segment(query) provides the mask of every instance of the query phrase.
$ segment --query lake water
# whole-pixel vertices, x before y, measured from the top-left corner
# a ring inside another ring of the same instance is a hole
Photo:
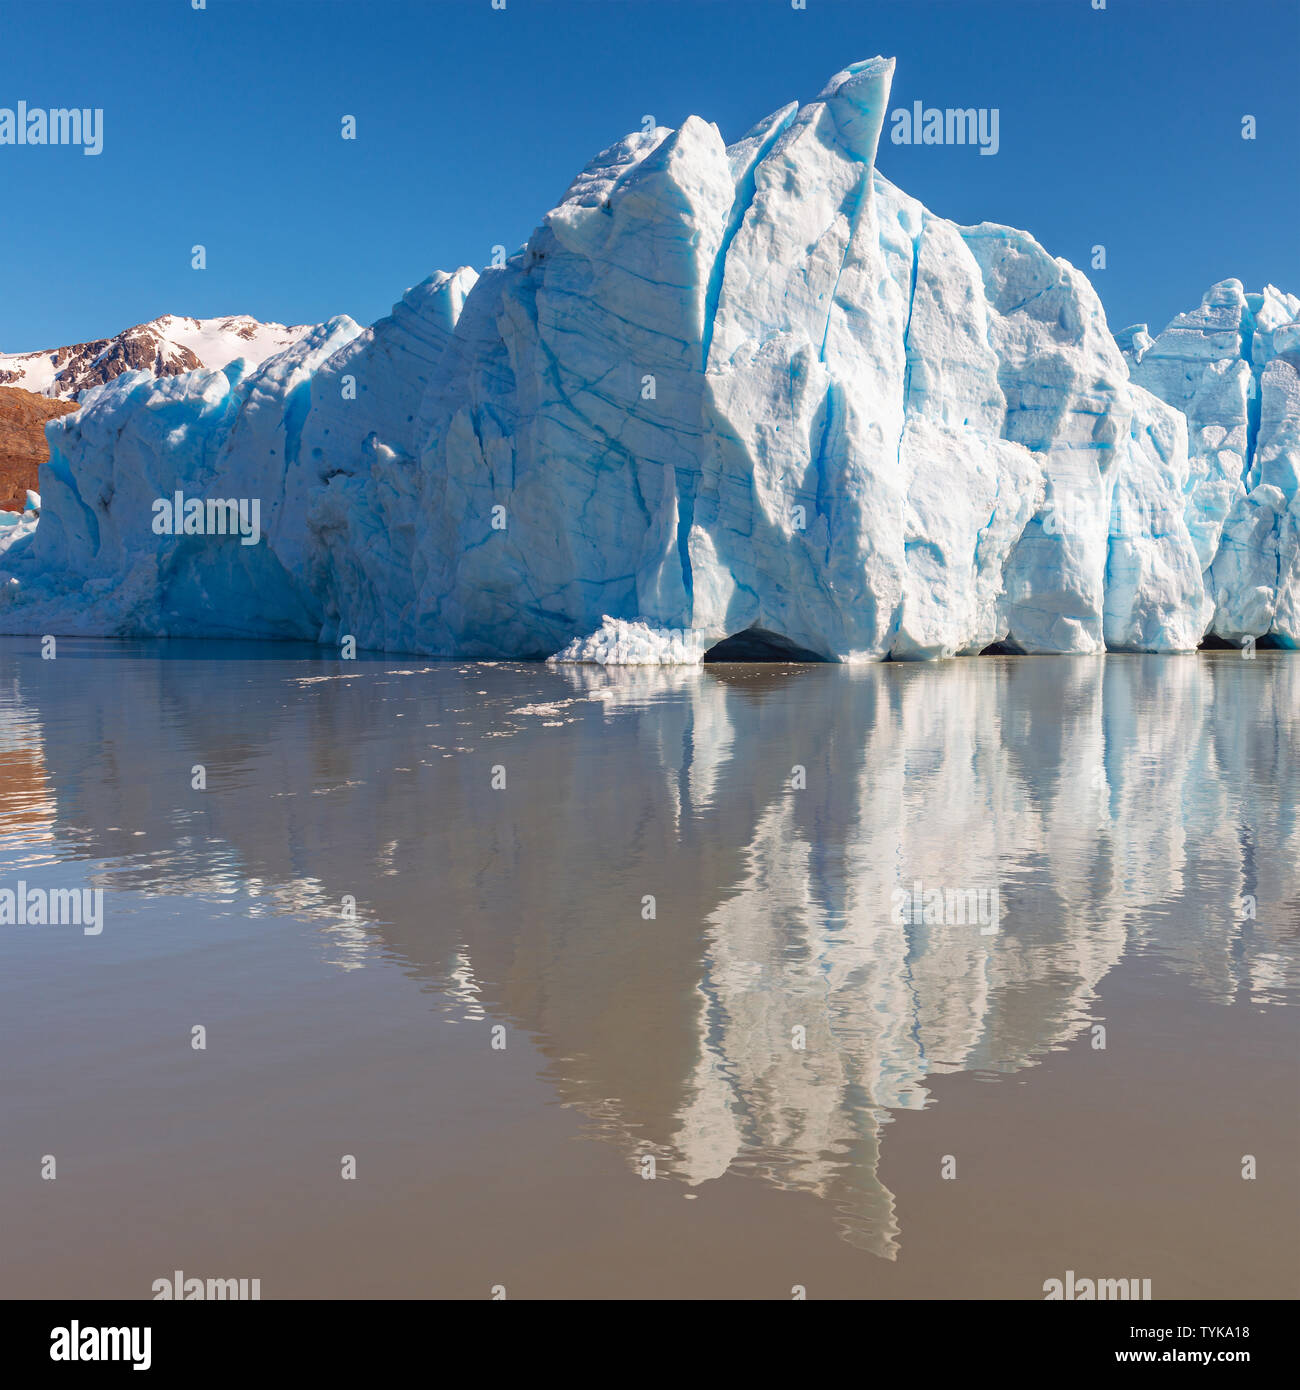
[[[969,659],[940,664],[615,670],[377,658],[345,663],[300,647],[60,640],[54,661],[30,639],[0,639],[0,890],[104,889],[102,929],[34,923],[0,925],[0,1294],[143,1298],[170,1275],[260,1278],[262,1297],[606,1297],[973,1297],[1039,1298],[1052,1277],[1150,1278],[1154,1297],[1294,1297],[1297,1282],[1297,989],[1300,984],[1300,661],[1285,653]]]

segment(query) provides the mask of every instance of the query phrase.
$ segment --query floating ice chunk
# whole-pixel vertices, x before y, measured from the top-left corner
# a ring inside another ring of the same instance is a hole
[[[644,622],[620,620],[605,616],[599,629],[586,638],[576,639],[548,660],[554,663],[575,663],[636,666],[681,665],[699,664],[710,642],[701,633],[673,629],[655,628]]]

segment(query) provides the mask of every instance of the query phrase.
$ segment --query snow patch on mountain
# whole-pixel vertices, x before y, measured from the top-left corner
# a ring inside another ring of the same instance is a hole
[[[0,383],[54,398],[73,400],[83,391],[102,384],[129,370],[145,370],[160,377],[206,368],[221,370],[240,357],[254,366],[291,346],[310,330],[308,325],[287,326],[272,322],[264,323],[245,315],[203,320],[168,315],[128,329],[112,337],[43,351],[12,354],[0,353]]]

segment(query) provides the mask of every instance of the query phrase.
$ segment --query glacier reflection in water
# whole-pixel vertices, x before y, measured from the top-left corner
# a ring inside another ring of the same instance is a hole
[[[1268,1008],[1294,1001],[1297,981],[1300,664],[1283,654],[961,660],[933,666],[722,666],[678,670],[313,660],[272,647],[231,649],[65,642],[55,663],[8,642],[0,654],[0,863],[6,883],[26,866],[86,860],[88,878],[111,890],[187,895],[253,915],[291,913],[318,921],[321,965],[351,969],[394,961],[466,1026],[525,1029],[545,1059],[545,1084],[636,1164],[653,1153],[659,1176],[694,1188],[732,1172],[823,1197],[847,1241],[890,1259],[901,1246],[894,1197],[877,1174],[892,1115],[928,1105],[930,1078],[957,1072],[993,1080],[1091,1036],[1100,982],[1128,957],[1149,956],[1178,988],[1222,1006]],[[913,885],[959,893],[996,891],[996,930],[897,909]],[[206,765],[207,792],[188,791],[191,764]]]

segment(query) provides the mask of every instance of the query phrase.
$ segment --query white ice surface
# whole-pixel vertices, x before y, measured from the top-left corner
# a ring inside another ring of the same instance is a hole
[[[396,651],[489,658],[563,656],[564,661],[696,661],[715,642],[753,626],[830,660],[932,659],[1004,643],[1026,652],[1193,651],[1204,634],[1300,640],[1299,300],[1226,280],[1154,339],[1141,325],[1112,337],[1096,292],[1082,273],[1012,227],[954,225],[895,188],[874,167],[894,62],[878,57],[838,73],[814,102],[782,107],[730,148],[704,120],[629,136],[595,158],[505,266],[430,277],[369,330],[336,318],[252,370],[244,363],[159,381],[137,372],[93,393],[79,413],[51,423],[40,527],[8,548],[1,569],[0,630],[290,636]],[[259,499],[263,539],[254,547],[219,536],[156,536],[151,501],[181,491],[188,496]]]

